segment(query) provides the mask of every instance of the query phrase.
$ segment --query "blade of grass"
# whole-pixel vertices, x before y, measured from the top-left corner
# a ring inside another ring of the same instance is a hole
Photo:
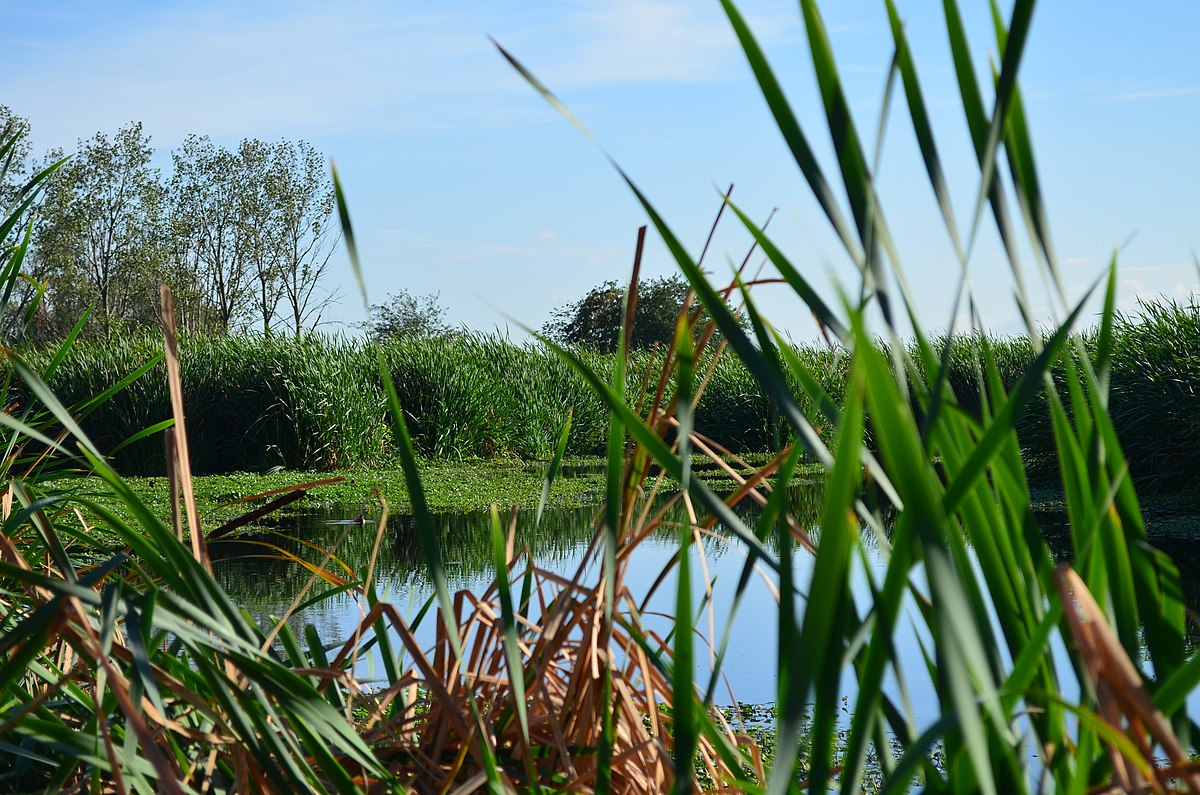
[[[569,408],[544,479],[535,519],[535,527],[540,526],[544,511],[548,503],[553,483],[559,473],[568,443],[573,413],[573,408]]]

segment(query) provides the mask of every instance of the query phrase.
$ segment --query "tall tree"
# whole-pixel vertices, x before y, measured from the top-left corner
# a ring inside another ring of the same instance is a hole
[[[28,185],[30,149],[28,120],[15,115],[7,106],[0,105],[0,223],[4,227],[0,234],[0,262],[16,266],[17,260],[10,258],[23,243],[29,230],[28,217],[30,205],[36,198],[37,189]],[[6,343],[13,343],[24,337],[28,329],[28,312],[39,291],[27,282],[14,278],[3,278],[0,306],[0,336]]]
[[[273,207],[274,196],[285,178],[274,147],[258,139],[244,139],[238,148],[238,158],[243,180],[243,189],[238,194],[239,227],[238,234],[238,256],[245,258],[251,282],[251,303],[254,315],[264,334],[271,334],[272,323],[282,296],[279,247],[282,236],[279,227],[280,215]]]
[[[157,169],[150,166],[153,149],[139,122],[122,127],[111,140],[101,132],[80,144],[78,153],[56,172],[48,187],[38,223],[37,246],[44,274],[53,280],[54,294],[65,293],[59,305],[78,305],[81,299],[95,301],[93,321],[102,335],[123,325],[123,319],[136,323],[153,316],[154,283],[161,279],[166,253],[163,243],[164,194]]]
[[[331,222],[334,192],[321,155],[306,142],[243,140],[234,152],[213,143],[208,137],[192,135],[172,154],[174,169],[166,184],[150,164],[153,152],[139,122],[121,128],[111,140],[102,133],[79,144],[79,151],[54,175],[41,209],[28,273],[49,287],[42,309],[42,331],[49,337],[64,334],[90,306],[94,308],[87,332],[96,335],[156,323],[155,299],[160,282],[172,285],[179,323],[185,329],[204,333],[256,327],[270,335],[278,324],[298,333],[317,322],[333,297],[321,285],[336,243],[337,229]],[[27,145],[5,147],[0,134],[0,199],[13,174],[26,167]],[[0,105],[0,133],[25,123]],[[47,163],[61,156],[61,152],[51,152]]]
[[[8,106],[0,104],[0,164],[0,209],[6,209],[17,196],[29,175],[30,167],[31,146],[29,134],[30,126],[28,120],[15,114]]]
[[[173,259],[184,270],[190,270],[194,275],[197,290],[210,305],[216,328],[225,334],[245,317],[251,303],[251,275],[244,247],[238,244],[243,231],[242,194],[247,188],[247,179],[238,155],[214,144],[207,136],[190,135],[173,155],[174,168],[169,187],[171,196]]]
[[[272,203],[277,214],[279,241],[278,275],[287,312],[286,322],[298,336],[307,324],[316,324],[325,308],[337,298],[334,293],[320,291],[319,283],[327,271],[338,236],[332,217],[334,206],[333,186],[322,156],[308,143],[282,141],[275,148],[278,181],[273,184]]]

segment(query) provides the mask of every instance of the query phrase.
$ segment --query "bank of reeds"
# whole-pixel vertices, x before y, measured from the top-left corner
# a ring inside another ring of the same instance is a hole
[[[576,456],[604,454],[607,418],[603,403],[561,359],[538,343],[515,344],[497,335],[463,334],[448,338],[401,340],[380,344],[333,336],[182,339],[182,384],[194,433],[194,472],[263,471],[272,467],[313,470],[393,465],[396,461],[395,426],[387,414],[378,363],[381,355],[399,394],[415,447],[422,456],[435,459],[511,457],[547,461],[569,410],[573,418],[567,453]],[[779,426],[747,370],[731,360],[718,361],[697,419],[702,430],[736,452],[769,450]],[[73,345],[51,377],[51,386],[68,406],[82,404],[144,366],[157,355],[154,339],[118,339]],[[82,426],[102,449],[112,449],[140,431],[171,416],[160,365],[143,377],[82,416]],[[124,474],[161,475],[164,467],[160,443],[153,438],[123,447],[111,457],[113,465]],[[627,388],[635,391],[648,372],[659,368],[662,354],[649,351],[630,357]],[[612,356],[578,352],[597,369],[609,369]],[[799,355],[832,360],[832,353],[805,350]],[[49,361],[52,351],[33,355],[35,365]],[[837,388],[837,372],[832,373],[827,386]]]
[[[397,340],[381,345],[350,338],[316,334],[303,337],[183,339],[182,386],[194,428],[194,470],[199,474],[271,469],[322,470],[395,465],[394,423],[387,417],[377,363],[382,352],[399,394],[417,451],[430,459],[495,458],[548,459],[568,408],[573,412],[568,455],[603,455],[607,421],[603,403],[561,359],[537,343],[517,344],[494,334],[466,334],[446,339]],[[1200,477],[1200,367],[1193,352],[1200,349],[1200,310],[1195,303],[1163,300],[1113,318],[1110,410],[1134,478],[1147,489],[1195,488]],[[695,416],[697,430],[733,452],[769,452],[793,436],[744,363],[729,357],[717,361]],[[81,404],[126,378],[157,356],[154,339],[119,339],[74,345],[53,374],[51,385],[68,405]],[[1010,389],[1036,356],[1028,338],[960,336],[930,342],[940,353],[946,345],[947,382],[964,408],[978,416],[982,406],[974,388],[986,346],[1003,384]],[[170,415],[160,367],[87,412],[81,423],[100,449],[109,450]],[[1034,475],[1053,479],[1058,464],[1043,391],[1017,420],[1018,436]],[[813,344],[790,347],[835,404],[841,405],[850,359],[844,350]],[[163,457],[157,438],[119,448],[110,458],[118,472],[135,475],[162,475]],[[630,355],[625,389],[633,392],[661,360],[662,351]],[[816,412],[801,383],[791,379],[786,386],[806,415]],[[1060,401],[1068,398],[1064,369],[1058,363],[1050,368]],[[596,371],[611,370],[611,355],[580,353]],[[1079,339],[1096,365],[1096,332],[1084,330]],[[817,422],[821,437],[831,443],[833,426]],[[34,363],[50,361],[51,351],[31,357]]]

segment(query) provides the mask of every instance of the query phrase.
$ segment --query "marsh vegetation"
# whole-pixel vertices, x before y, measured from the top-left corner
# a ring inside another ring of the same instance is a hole
[[[518,344],[495,334],[461,334],[409,336],[376,341],[317,334],[295,337],[194,337],[181,341],[181,378],[193,436],[194,473],[264,472],[275,467],[306,472],[388,467],[396,462],[395,428],[386,413],[378,362],[381,356],[398,391],[416,451],[430,461],[486,459],[547,462],[569,409],[572,415],[567,456],[603,455],[608,421],[604,402],[568,364],[540,343]],[[1200,381],[1200,305],[1165,299],[1113,318],[1107,364],[1110,372],[1109,411],[1133,478],[1144,490],[1163,491],[1196,488],[1200,470],[1200,398],[1193,386]],[[699,363],[708,380],[693,419],[699,432],[734,454],[767,453],[797,438],[749,368],[735,357],[709,353]],[[153,337],[118,336],[101,343],[76,343],[57,366],[49,384],[67,405],[78,405],[122,382],[157,357],[162,343]],[[1003,387],[1012,389],[1037,356],[1029,338],[961,335],[929,341],[961,406],[978,418],[982,407],[975,385],[984,355],[991,356]],[[163,368],[159,365],[86,413],[81,425],[105,451],[171,416]],[[1055,478],[1055,443],[1042,384],[1031,408],[1014,421],[1025,460],[1040,480]],[[789,355],[802,364],[834,405],[843,403],[852,356],[841,346],[789,344]],[[163,451],[157,439],[147,439],[112,452],[110,462],[125,475],[160,475]],[[665,344],[628,354],[624,390],[637,396],[643,380],[661,370]],[[785,373],[785,386],[804,415],[818,417],[817,403],[797,377]],[[572,350],[595,372],[611,372],[614,357],[584,346]],[[1099,364],[1099,328],[1082,327],[1078,342],[1093,367]],[[1070,404],[1066,366],[1057,362],[1049,369],[1058,401]],[[910,393],[923,378],[915,347],[904,346],[918,369],[906,376]],[[50,363],[57,351],[47,348],[28,357],[36,368]],[[818,436],[832,445],[834,424],[818,421]]]
[[[1017,80],[1034,4],[1017,0],[1007,21],[994,14],[997,62],[985,103],[955,2],[944,3],[948,38],[979,175],[973,214],[959,225],[901,19],[888,1],[895,56],[884,105],[912,127],[962,275],[954,308],[967,296],[966,270],[981,228],[993,225],[1015,275],[1020,314],[1031,319],[1014,220],[1049,285],[1058,321],[997,344],[973,326],[943,345],[916,316],[872,174],[877,168],[853,119],[816,3],[800,3],[834,154],[819,160],[742,15],[729,0],[721,3],[790,152],[862,281],[831,306],[792,260],[726,195],[721,216],[742,227],[831,339],[830,348],[803,355],[758,312],[750,277],[711,278],[628,174],[619,171],[690,286],[669,343],[651,355],[631,352],[640,262],[635,256],[616,352],[603,357],[547,342],[548,352],[477,337],[429,350],[310,340],[179,345],[169,291],[161,293],[164,375],[146,342],[115,367],[82,365],[110,353],[65,342],[46,354],[7,350],[9,410],[3,416],[3,523],[0,538],[0,774],[12,790],[545,792],[860,791],[870,774],[887,792],[1200,791],[1196,724],[1187,707],[1200,679],[1180,566],[1151,542],[1132,475],[1182,482],[1189,436],[1167,447],[1146,435],[1143,404],[1150,396],[1181,408],[1151,415],[1186,424],[1188,366],[1157,341],[1194,307],[1149,307],[1140,326],[1117,315],[1115,262],[1097,289],[1103,308],[1096,329],[1081,328],[1087,299],[1070,300],[1059,276]],[[411,509],[402,540],[419,551],[430,598],[409,610],[381,591],[390,538],[387,499],[375,494],[374,525],[345,524],[308,559],[292,556],[306,576],[280,616],[252,615],[218,580],[211,555],[224,528],[204,529],[193,492],[192,464],[213,469],[248,445],[254,469],[293,459],[328,467],[387,453],[399,460]],[[419,457],[469,453],[546,459],[545,487],[534,511],[488,510],[484,527],[490,578],[480,590],[451,592],[455,558],[429,508]],[[756,623],[772,636],[770,735],[744,732],[714,698],[729,638],[704,616],[735,616],[760,574],[773,596]],[[603,452],[603,506],[589,515],[586,550],[563,572],[517,540],[550,520],[544,506],[572,443]],[[120,475],[88,432],[108,406],[147,437],[162,430],[167,507],[153,511]],[[750,468],[728,467],[709,395],[750,396],[768,453]],[[44,174],[18,192],[2,226],[6,295],[19,278],[30,237],[24,215]],[[355,625],[334,638],[294,617],[338,599],[354,599]],[[718,604],[702,552],[718,537],[738,555],[729,597]],[[1029,467],[1057,480],[1063,505],[1052,521],[1036,509]],[[798,505],[790,486],[805,461],[824,473],[813,505]],[[333,176],[344,239],[359,274],[350,209]],[[511,53],[499,51],[559,112],[570,113]],[[204,412],[224,395],[240,409],[242,424]],[[724,483],[698,475],[694,456],[708,458]],[[338,402],[372,394],[375,416]],[[110,389],[87,375],[132,369]],[[362,558],[338,554],[357,528]],[[148,405],[171,406],[167,417],[135,415]],[[657,548],[657,576],[637,568]],[[120,514],[94,497],[100,483]],[[697,675],[699,657],[710,656],[710,675]],[[151,390],[120,409],[131,388]],[[51,486],[83,477],[83,490]],[[263,375],[281,357],[288,369]]]

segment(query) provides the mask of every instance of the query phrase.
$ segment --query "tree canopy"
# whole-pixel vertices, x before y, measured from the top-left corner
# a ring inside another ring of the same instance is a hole
[[[33,209],[33,240],[23,268],[30,281],[13,300],[22,306],[43,292],[36,323],[24,332],[38,339],[60,339],[90,309],[84,335],[97,336],[156,325],[158,285],[171,285],[181,328],[194,332],[223,334],[250,329],[298,333],[317,324],[335,295],[322,285],[339,234],[333,214],[333,188],[324,157],[305,141],[266,142],[247,138],[233,149],[218,145],[205,136],[190,135],[173,154],[168,175],[153,166],[155,150],[140,123],[129,123],[110,137],[102,132],[82,142],[47,181],[42,199]],[[27,121],[0,105],[0,129],[19,137],[0,157],[0,203],[7,203],[25,176],[64,157],[63,151],[49,151],[40,161],[32,158]]]
[[[370,306],[369,320],[363,326],[371,338],[378,341],[427,337],[444,337],[452,334],[452,329],[445,321],[446,308],[438,302],[439,294],[415,296],[403,288],[389,295],[384,303]]]
[[[613,279],[591,289],[582,299],[556,308],[542,330],[545,335],[562,344],[581,346],[605,352],[614,352],[617,348],[625,302],[625,291]],[[656,344],[668,344],[674,336],[677,319],[688,289],[688,283],[679,275],[639,281],[630,348],[636,350],[650,347]],[[708,312],[702,312],[701,323],[708,322]]]

